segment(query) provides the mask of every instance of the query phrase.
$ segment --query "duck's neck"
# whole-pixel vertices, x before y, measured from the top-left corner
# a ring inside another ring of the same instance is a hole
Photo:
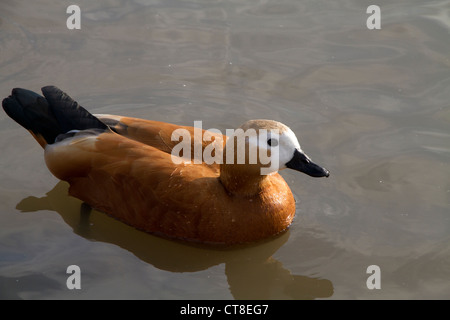
[[[224,187],[230,194],[243,196],[248,197],[254,196],[260,193],[268,182],[267,175],[261,175],[260,172],[254,173],[256,172],[249,171],[247,165],[229,164],[221,164],[220,171],[220,180]]]

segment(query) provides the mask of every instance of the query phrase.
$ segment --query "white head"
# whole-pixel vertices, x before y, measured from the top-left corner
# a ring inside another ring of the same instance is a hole
[[[259,155],[258,161],[261,166],[261,174],[269,174],[285,168],[289,168],[300,171],[312,176],[317,177],[329,176],[329,171],[311,162],[310,158],[303,152],[296,136],[292,130],[287,126],[277,121],[260,119],[258,120],[250,120],[243,124],[234,134],[238,141],[240,137],[244,137],[249,149],[250,159],[249,159],[252,164],[252,154]]]

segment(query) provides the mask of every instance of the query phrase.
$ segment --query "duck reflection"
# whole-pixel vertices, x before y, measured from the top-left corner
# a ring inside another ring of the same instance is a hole
[[[115,244],[131,252],[142,260],[162,270],[174,272],[196,272],[219,264],[224,263],[230,291],[235,299],[310,299],[330,297],[333,293],[333,286],[330,280],[319,279],[298,275],[294,275],[272,256],[289,238],[289,231],[279,236],[264,242],[256,244],[229,248],[221,248],[187,244],[165,239],[139,231],[91,208],[79,200],[68,195],[68,184],[61,181],[43,197],[39,198],[31,196],[24,199],[17,205],[17,209],[26,212],[42,210],[50,210],[58,212],[66,223],[73,228],[75,233],[87,239]]]

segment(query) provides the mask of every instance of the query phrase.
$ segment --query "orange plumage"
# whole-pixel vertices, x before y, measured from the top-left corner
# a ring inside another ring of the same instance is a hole
[[[233,244],[257,241],[277,234],[285,230],[291,223],[295,213],[295,201],[287,183],[276,171],[263,176],[257,169],[263,167],[260,163],[252,164],[246,162],[242,164],[230,163],[214,164],[174,163],[170,154],[177,143],[170,138],[174,130],[181,128],[192,134],[191,143],[201,143],[203,152],[210,143],[214,143],[215,150],[225,157],[227,137],[218,134],[213,142],[195,141],[194,128],[154,121],[126,117],[90,114],[56,87],[43,87],[44,98],[25,89],[14,89],[12,95],[3,101],[4,110],[15,120],[31,132],[45,149],[45,158],[48,168],[57,178],[69,182],[71,195],[84,201],[93,207],[138,229],[161,236],[205,243]],[[281,132],[279,138],[280,154],[289,154],[278,169],[288,167],[317,177],[329,175],[328,171],[316,165],[304,154],[291,130],[280,123],[268,120],[247,121],[243,126],[259,129],[280,127]],[[36,125],[32,120],[36,113],[43,123]],[[193,160],[194,153],[184,156],[186,160]]]

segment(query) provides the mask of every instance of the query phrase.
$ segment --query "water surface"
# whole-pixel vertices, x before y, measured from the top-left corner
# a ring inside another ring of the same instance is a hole
[[[68,30],[66,25],[68,1],[36,0],[3,0],[0,6],[0,97],[6,97],[15,86],[39,91],[43,85],[57,85],[94,113],[121,114],[187,125],[202,119],[204,128],[232,129],[249,119],[268,118],[287,123],[298,136],[304,150],[317,162],[332,171],[329,179],[314,179],[296,172],[282,171],[298,202],[296,219],[288,232],[275,239],[247,247],[225,250],[193,247],[144,234],[95,211],[88,213],[77,199],[67,196],[67,185],[53,177],[46,168],[41,148],[24,129],[0,112],[0,298],[39,299],[260,299],[450,299],[450,40],[450,1],[377,1],[381,9],[381,30],[368,30],[366,9],[373,2],[352,0],[326,1],[167,1],[125,0],[77,1],[82,11],[81,30]],[[66,267],[76,263],[82,271],[82,290],[66,289]],[[369,265],[379,265],[381,272],[381,289],[368,290],[366,283]]]

